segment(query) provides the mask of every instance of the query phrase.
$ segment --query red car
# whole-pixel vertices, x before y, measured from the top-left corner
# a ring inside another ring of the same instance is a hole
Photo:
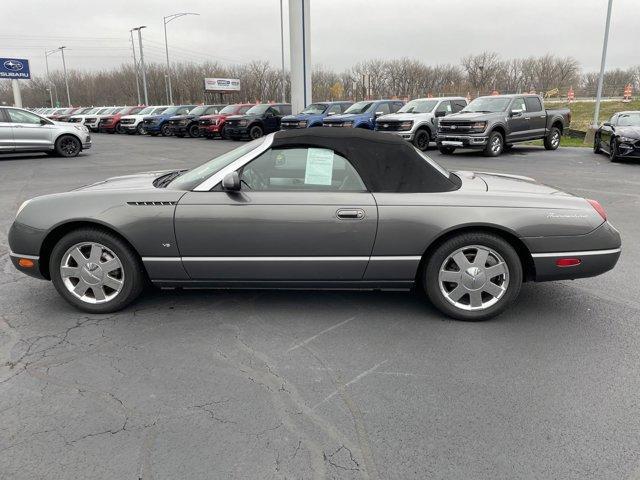
[[[254,105],[252,104],[233,104],[225,107],[217,114],[208,115],[200,117],[199,122],[199,127],[201,135],[211,139],[218,136],[224,139],[229,139],[225,132],[225,125],[227,117],[234,115],[242,115]]]
[[[124,133],[124,129],[121,127],[120,122],[122,116],[138,114],[145,106],[134,106],[132,107],[123,107],[115,113],[101,117],[99,122],[98,129],[99,132],[116,133]]]
[[[71,115],[77,114],[85,108],[81,107],[69,107],[69,108],[57,110],[52,114],[48,116],[51,120],[56,121],[66,122]]]

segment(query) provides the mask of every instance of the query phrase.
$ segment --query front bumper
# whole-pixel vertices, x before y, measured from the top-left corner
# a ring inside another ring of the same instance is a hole
[[[160,133],[161,131],[161,124],[152,124],[142,123],[142,128],[145,133]]]
[[[226,131],[229,136],[234,137],[239,137],[248,136],[249,132],[249,127],[247,126],[229,126],[228,124]]]
[[[133,132],[137,130],[137,128],[138,124],[122,124],[121,122],[121,125],[122,129],[126,132]]]
[[[457,135],[441,133],[438,133],[437,138],[437,146],[447,146],[459,148],[483,148],[487,144],[488,138],[485,134],[471,135]]]
[[[392,134],[409,141],[413,140],[415,135],[415,131],[410,130],[404,131],[394,131],[378,130],[376,129],[377,132],[388,134]]]
[[[13,264],[16,269],[25,274],[32,277],[40,279],[46,279],[41,272],[39,258],[38,256],[29,255],[25,255],[16,253],[10,251],[10,257]],[[30,266],[24,266],[23,262],[29,262],[25,264]]]
[[[115,131],[115,124],[99,124],[98,129],[99,132],[111,132]]]
[[[170,125],[170,129],[173,135],[174,134],[183,134],[183,135],[187,134],[188,129],[188,125]]]
[[[635,140],[633,143],[629,142],[622,142],[618,143],[617,148],[617,154],[618,158],[640,159],[640,140]]]

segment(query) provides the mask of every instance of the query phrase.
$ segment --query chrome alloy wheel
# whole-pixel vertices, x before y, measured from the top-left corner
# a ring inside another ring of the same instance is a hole
[[[114,252],[103,245],[95,242],[84,242],[72,246],[63,255],[60,266],[60,272],[63,283],[69,292],[82,301],[91,304],[97,304],[109,302],[119,294],[124,285],[124,270],[121,262]]]
[[[560,143],[560,133],[558,130],[554,130],[550,140],[551,145],[554,149],[558,147]]]
[[[509,283],[509,270],[505,261],[497,252],[490,248],[478,245],[470,245],[459,249],[448,256],[441,265],[438,276],[439,287],[446,300],[457,308],[469,311],[486,309],[496,304],[506,293]]]
[[[502,140],[500,136],[496,135],[492,138],[491,142],[491,146],[490,147],[493,153],[497,155],[501,152],[502,148]]]

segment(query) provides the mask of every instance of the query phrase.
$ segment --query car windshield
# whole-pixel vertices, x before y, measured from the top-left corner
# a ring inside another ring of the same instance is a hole
[[[264,141],[266,137],[262,137],[245,144],[239,147],[213,159],[208,162],[188,171],[177,177],[169,184],[170,188],[181,190],[191,190],[201,183],[206,179],[231,163],[260,146]]]
[[[190,115],[194,115],[198,116],[202,115],[206,111],[209,106],[202,105],[196,107],[189,112]]]
[[[306,107],[301,113],[304,114],[321,114],[325,112],[329,105],[317,103],[316,104],[312,104]]]
[[[344,113],[347,114],[361,114],[369,110],[370,108],[373,104],[373,102],[362,101],[354,104],[347,109]]]
[[[108,108],[102,108],[100,109],[96,112],[94,113],[99,114],[103,114],[107,113],[110,109]]]
[[[236,110],[239,107],[236,105],[229,105],[225,107],[219,112],[219,114],[226,115],[233,114]],[[248,106],[244,111],[248,110]],[[245,113],[240,111],[239,111],[238,113]]]
[[[619,114],[617,126],[640,126],[640,113],[628,113],[623,114]]]
[[[491,113],[502,112],[506,110],[511,100],[509,97],[479,97],[470,102],[461,112],[468,112]]]
[[[270,105],[268,104],[259,104],[261,105],[256,105],[247,110],[246,114],[249,115],[261,115],[265,113],[270,107]]]
[[[426,113],[431,112],[438,102],[438,100],[425,100],[417,99],[409,102],[399,109],[397,113]]]
[[[148,114],[152,112],[153,111],[155,107],[145,107],[136,114],[143,115]]]
[[[154,115],[161,113],[164,115],[175,115],[179,109],[181,107],[179,107],[175,106],[166,108],[161,112],[154,112]]]
[[[451,173],[423,152],[418,149],[414,147],[417,153],[430,165],[440,173],[447,178],[450,178],[451,174]]]
[[[154,109],[153,110],[153,111],[149,113],[156,115],[163,113],[167,111],[168,107],[158,107]],[[142,111],[141,113],[143,113]]]

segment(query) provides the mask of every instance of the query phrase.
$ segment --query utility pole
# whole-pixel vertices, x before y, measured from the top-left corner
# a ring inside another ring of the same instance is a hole
[[[45,54],[46,70],[48,86],[49,93],[50,99],[50,105],[53,109],[54,106],[53,101],[52,82],[51,81],[49,68],[48,61],[48,56],[53,53],[57,51],[57,50],[46,51],[45,49]]]
[[[165,76],[166,80],[167,98],[168,104],[172,105],[173,103],[172,90],[170,68],[169,53],[168,47],[167,30],[167,24],[173,20],[183,16],[190,15],[199,15],[198,13],[186,12],[172,14],[164,17],[163,18],[164,27],[165,45],[166,60],[167,66],[167,71]]]
[[[69,88],[68,79],[65,60],[64,50],[67,46],[63,46],[59,47],[59,51],[60,50],[62,55],[63,69],[65,82],[67,97],[68,107],[71,107],[70,93]]]
[[[147,26],[140,26],[133,29],[138,32],[139,45],[140,55],[140,65],[142,72],[142,76],[144,97],[144,101],[145,105],[149,105],[148,98],[148,94],[146,74],[146,70],[144,62],[142,38],[141,30]]]
[[[283,6],[283,0],[280,0],[280,9],[281,31],[281,62],[282,70],[281,74],[282,90],[282,102],[285,103],[286,101],[285,72],[285,64],[284,41],[284,29]]]
[[[137,95],[137,104],[141,106],[141,100],[139,80],[138,65],[136,57],[135,46],[133,35],[133,29],[131,29],[130,32],[133,56],[134,66],[134,70],[136,83]]]
[[[594,113],[593,126],[597,127],[599,123],[599,119],[600,105],[603,86],[606,57],[610,24],[611,13],[613,0],[609,0],[606,19],[605,29],[602,52],[601,63],[597,89],[595,109]]]

